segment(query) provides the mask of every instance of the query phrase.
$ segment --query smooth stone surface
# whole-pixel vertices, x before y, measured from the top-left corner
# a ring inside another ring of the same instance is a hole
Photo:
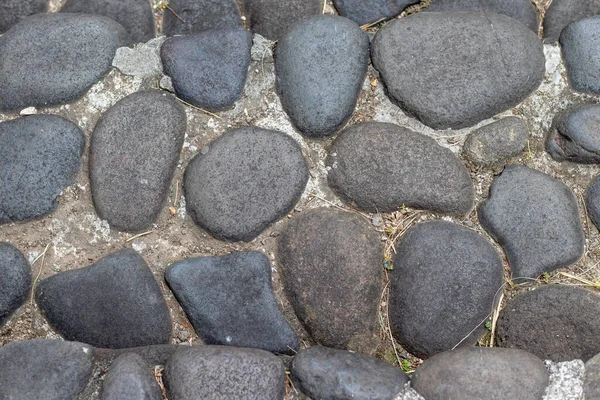
[[[377,315],[383,283],[382,266],[382,252],[379,236],[365,220],[357,214],[326,208],[308,210],[292,218],[278,237],[277,257],[281,268],[281,275],[286,293],[298,317],[309,333],[319,344],[335,348],[357,350],[366,354],[371,349],[377,322]]]
[[[2,12],[0,15],[0,34],[1,34],[8,30],[24,18],[31,15],[39,13],[46,13],[48,6],[47,0],[2,0]]]
[[[0,242],[0,326],[25,302],[31,289],[32,283],[31,268],[27,260],[19,250],[9,243],[5,242]]]
[[[320,0],[245,0],[246,15],[249,21],[252,32],[257,33],[266,38],[273,41],[279,40],[295,22],[305,17],[322,14],[323,2]]]
[[[375,67],[380,73],[388,94],[393,102],[425,124],[435,129],[460,128],[471,126],[517,105],[538,87],[545,73],[545,60],[542,43],[530,29],[512,18],[495,13],[467,12],[439,13],[428,12],[416,14],[389,22],[379,31],[372,44],[372,60]]]
[[[285,370],[281,361],[275,356],[263,350],[216,346],[202,346],[186,348],[174,354],[166,364],[163,376],[169,400],[187,400],[192,399],[215,400],[282,400],[285,392]]]
[[[521,118],[515,117],[506,117],[497,121],[479,128],[468,135],[463,148],[463,153],[468,160],[475,165],[488,167],[501,165],[509,159],[518,155],[527,147],[529,135],[527,127],[525,123]]]
[[[284,37],[278,41],[275,61],[277,90],[281,99],[283,107],[298,130],[305,135],[313,137],[332,135],[344,126],[353,113],[367,71],[369,52],[369,37],[353,22],[340,16],[322,15],[303,19],[292,26]]]
[[[600,354],[598,354],[585,363],[585,368],[583,394],[585,399],[600,399]]]
[[[142,91],[128,96],[118,102],[104,113],[94,128],[90,148],[90,182],[95,209],[101,219],[107,220],[111,227],[119,230],[133,232],[145,230],[157,219],[165,201],[183,144],[187,122],[183,108],[173,96],[159,91]]]
[[[363,25],[395,17],[411,5],[419,3],[417,0],[333,0],[334,5],[341,15],[354,21],[359,25]]]
[[[182,35],[188,35],[216,28],[222,28],[235,26],[239,27],[243,26],[239,9],[236,0],[170,0],[169,3],[171,10],[165,9],[163,20],[163,34],[167,36]]]
[[[513,279],[518,282],[526,278],[536,279],[540,274],[573,264],[581,258],[584,251],[585,239],[574,194],[565,184],[542,172],[519,165],[511,165],[506,167],[503,173],[493,181],[488,199],[479,206],[478,213],[480,222],[489,233],[503,248],[508,259]]]
[[[107,256],[87,267],[59,273],[41,281],[36,290],[36,300],[50,323],[65,339],[79,341],[103,348],[125,348],[168,343],[171,336],[171,324],[169,312],[159,286],[144,260],[132,249],[123,249]]]
[[[73,183],[80,166],[80,158],[85,148],[85,137],[77,125],[61,117],[54,115],[33,115],[0,123],[0,204],[0,223],[15,222],[32,220],[51,213],[57,207],[57,198],[63,190]]]
[[[497,338],[499,346],[525,350],[541,358],[556,361],[568,361],[576,359],[588,360],[600,352],[600,344],[597,339],[600,334],[600,316],[598,312],[600,305],[600,296],[589,290],[579,287],[553,284],[542,286],[532,291],[525,292],[510,300],[500,313],[497,325]]]
[[[571,23],[587,17],[600,14],[600,4],[595,0],[553,0],[545,14],[543,28],[544,26],[544,42],[555,42],[558,40],[562,30]]]
[[[229,131],[211,143],[191,160],[186,170],[184,181],[184,188],[188,212],[196,223],[216,238],[235,241],[251,241],[271,224],[291,211],[299,199],[308,180],[308,168],[300,147],[292,138],[280,132],[249,127]]]
[[[411,380],[411,386],[426,399],[458,399],[465,400],[498,399],[541,400],[549,380],[548,372],[541,359],[524,351],[509,349],[472,347],[460,349],[439,354],[426,361],[418,367]]]
[[[597,227],[600,229],[600,176],[597,176],[590,184],[587,190],[585,199],[587,212],[589,217],[595,225]]]
[[[546,138],[545,146],[547,151],[555,161],[568,161],[585,164],[600,164],[600,105],[592,104],[578,104],[561,111],[555,116],[551,127]]]
[[[393,399],[395,395],[402,391],[409,378],[402,370],[375,358],[356,353],[322,347],[312,347],[301,351],[294,357],[291,369],[291,375],[298,388],[309,397],[315,399],[354,399],[387,400]]]
[[[225,256],[191,258],[177,262],[168,267],[165,273],[165,279],[197,332],[206,344],[230,345],[238,347],[259,348],[279,354],[294,354],[299,348],[299,339],[279,309],[271,283],[271,266],[266,256],[259,251],[233,253]]]
[[[426,358],[459,345],[473,346],[487,331],[482,322],[494,309],[504,282],[503,276],[504,270],[502,260],[492,245],[482,236],[467,228],[446,221],[432,221],[418,224],[409,229],[395,246],[394,270],[389,273],[390,281],[389,319],[392,332],[404,349],[420,358]]]
[[[38,339],[37,340],[13,342],[5,344],[0,349],[0,399],[33,399],[56,400],[72,399],[84,389],[92,373],[92,347],[81,343]]]
[[[570,84],[573,90],[580,92],[600,95],[600,57],[597,56],[600,51],[600,16],[596,16],[583,19],[568,25],[562,32],[560,38],[561,49],[567,72]]]
[[[127,45],[129,41],[128,35],[121,25],[111,19],[96,15],[58,13],[36,14],[24,19],[0,37],[0,111],[18,110],[29,106],[42,107],[70,102],[80,97],[109,71],[117,48]]]
[[[69,0],[61,7],[60,12],[74,13],[95,14],[104,16],[114,20],[123,26],[134,43],[144,43],[155,37],[155,31],[154,16],[151,4],[148,0]]]
[[[241,27],[215,29],[192,35],[183,36],[167,39],[161,49],[161,57],[165,73],[170,77],[176,94],[182,99],[198,107],[214,110],[224,109],[233,105],[242,95],[250,63],[250,53],[252,46],[252,34]]]
[[[353,125],[341,132],[331,147],[326,163],[330,168],[328,175],[328,181],[333,190],[346,202],[359,209],[370,212],[393,212],[404,206],[446,213],[466,214],[473,208],[474,198],[474,191],[469,172],[455,155],[449,150],[439,145],[434,139],[393,124],[374,122],[366,122]]]
[[[123,400],[127,399],[146,400],[162,400],[162,393],[158,386],[151,368],[139,355],[132,353],[128,353],[120,356],[115,359],[105,377],[102,391],[101,400]]]

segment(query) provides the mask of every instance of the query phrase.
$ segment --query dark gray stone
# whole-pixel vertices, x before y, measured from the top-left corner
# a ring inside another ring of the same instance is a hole
[[[308,179],[308,168],[299,145],[290,137],[280,132],[247,127],[229,131],[214,141],[193,158],[187,167],[184,180],[184,186],[187,208],[194,221],[216,238],[235,241],[251,241],[272,223],[288,213],[300,198]]]
[[[426,361],[418,367],[411,380],[411,387],[426,399],[459,399],[463,400],[502,399],[537,400],[543,398],[545,389],[549,382],[548,372],[542,361],[536,357],[524,351],[513,349],[487,348],[476,347],[474,348],[464,348],[439,354]]]
[[[525,350],[543,359],[550,360],[557,362],[579,359],[586,361],[600,352],[600,344],[598,340],[600,333],[600,316],[598,312],[600,305],[600,296],[589,290],[579,287],[560,285],[545,285],[531,291],[523,293],[509,301],[499,315],[497,326],[498,346]]]
[[[420,2],[417,0],[333,0],[335,7],[341,15],[354,21],[359,25],[363,25],[392,18],[398,15],[409,6]]]
[[[47,0],[3,0],[2,5],[2,13],[0,13],[0,34],[5,32],[24,18],[31,15],[39,13],[46,13],[48,6]]]
[[[155,31],[154,16],[151,4],[148,0],[68,0],[60,10],[60,12],[94,14],[105,16],[114,20],[123,26],[134,43],[144,43],[155,37]]]
[[[171,324],[169,312],[159,286],[144,260],[132,249],[124,249],[107,256],[87,267],[59,273],[41,281],[36,290],[36,300],[52,326],[68,340],[75,340],[90,344],[96,347],[113,348],[125,348],[168,343],[171,336]]]
[[[504,283],[503,274],[504,270],[502,260],[492,245],[482,236],[464,227],[444,221],[432,221],[413,226],[395,246],[397,254],[394,261],[394,270],[390,273],[389,318],[392,332],[404,349],[421,358],[426,358],[459,345],[473,346],[487,331],[482,323],[493,311]]]
[[[51,213],[57,207],[57,198],[63,190],[73,183],[80,166],[80,158],[85,148],[85,138],[82,131],[72,122],[55,115],[34,115],[0,123],[0,194],[0,224],[4,223],[31,220]]]
[[[585,199],[587,212],[590,218],[595,225],[600,229],[600,176],[597,176],[590,184],[586,192],[586,197]]]
[[[166,36],[183,35],[188,35],[216,28],[222,28],[236,26],[242,26],[242,22],[239,8],[236,0],[170,0],[169,5],[170,9],[165,9],[163,19],[163,32]]]
[[[546,138],[545,147],[549,154],[557,161],[568,161],[585,164],[600,164],[600,105],[592,104],[578,104],[561,111],[554,118],[553,123]]]
[[[581,258],[584,251],[585,239],[574,194],[565,184],[542,172],[519,165],[509,165],[504,172],[492,182],[489,199],[482,203],[478,210],[480,222],[489,233],[504,249],[510,266],[513,279],[518,282],[524,279],[536,279],[540,274],[571,265]]]
[[[120,356],[114,360],[104,380],[101,398],[103,400],[122,400],[126,399],[147,400],[162,400],[162,394],[160,389],[157,384],[150,366],[138,355],[133,353],[128,353]]]
[[[29,106],[42,107],[70,102],[80,97],[109,71],[117,48],[127,45],[129,38],[122,26],[109,18],[93,15],[59,13],[36,14],[24,19],[0,37],[0,111],[15,110]]]
[[[305,135],[318,137],[334,134],[346,124],[353,112],[367,71],[369,52],[369,37],[353,22],[340,16],[322,15],[303,19],[292,26],[284,37],[279,40],[276,52],[276,77],[277,89],[284,108],[297,128]]]
[[[135,232],[146,229],[157,219],[166,198],[183,143],[187,123],[184,109],[173,96],[159,91],[145,91],[135,93],[124,98],[104,113],[94,128],[90,148],[90,176],[92,195],[96,211],[100,218],[107,220],[111,227],[119,230]]]
[[[377,316],[383,283],[382,266],[382,251],[379,236],[366,221],[359,215],[334,209],[322,208],[302,212],[290,221],[278,238],[278,259],[282,269],[281,275],[286,293],[299,319],[313,338],[322,345],[335,348],[357,350],[366,354],[375,345],[373,337],[377,324]]]
[[[598,57],[600,50],[600,16],[596,16],[583,19],[568,25],[562,32],[560,39],[562,53],[571,87],[576,91],[585,93],[600,94],[600,57]]]
[[[252,32],[257,33],[266,38],[275,41],[280,39],[295,22],[305,17],[322,14],[323,2],[320,0],[245,0],[246,15],[249,20]]]
[[[298,388],[312,399],[352,399],[391,400],[402,390],[409,379],[400,369],[380,360],[360,354],[316,346],[301,351],[294,357],[291,372],[292,378],[296,383]]]
[[[92,373],[92,348],[86,344],[56,340],[37,340],[6,343],[0,350],[0,399],[33,399],[56,400],[72,399],[84,389]]]
[[[335,192],[346,202],[362,210],[373,212],[393,212],[404,206],[447,213],[466,214],[473,208],[474,198],[474,191],[469,172],[455,155],[449,150],[439,145],[434,139],[393,124],[374,122],[366,122],[350,126],[339,135],[330,150],[327,164],[330,168],[328,175],[328,182]]]
[[[271,283],[271,265],[266,256],[259,252],[241,252],[219,257],[202,257],[183,260],[173,264],[165,271],[165,279],[197,332],[206,344],[228,345],[239,347],[258,348],[280,354],[294,354],[299,348],[299,339],[279,309]]]
[[[471,126],[517,105],[539,86],[545,72],[545,60],[542,43],[530,29],[510,17],[494,13],[466,12],[440,13],[429,12],[414,14],[388,23],[379,31],[372,44],[372,62],[379,71],[392,101],[427,125],[436,129],[461,128]]]
[[[585,365],[584,385],[583,390],[583,398],[588,399],[600,399],[600,353],[589,360]]]
[[[495,122],[479,128],[468,135],[463,148],[463,153],[468,160],[475,165],[488,167],[501,165],[509,159],[518,155],[526,148],[528,141],[528,130],[525,123],[521,118],[515,117],[505,117]]]
[[[171,78],[174,90],[178,97],[198,107],[214,110],[224,109],[233,105],[242,95],[250,63],[250,53],[252,46],[252,34],[241,27],[214,29],[197,34],[177,37],[167,39],[161,49],[161,56],[165,74]]]
[[[263,350],[217,346],[188,347],[174,354],[166,364],[163,377],[167,390],[169,400],[187,400],[192,399],[215,400],[283,400],[285,391],[285,370],[281,361],[275,356]]]
[[[0,242],[0,326],[24,303],[28,296],[32,284],[31,269],[28,262],[20,251],[9,243],[4,242]]]
[[[553,0],[545,14],[544,19],[544,41],[549,42],[555,42],[558,40],[562,30],[571,23],[587,17],[600,14],[600,4],[595,0]]]

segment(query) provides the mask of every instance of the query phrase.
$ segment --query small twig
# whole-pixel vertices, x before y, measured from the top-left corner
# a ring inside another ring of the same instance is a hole
[[[166,389],[163,382],[162,377],[163,367],[159,366],[155,366],[154,369],[154,377],[161,391],[162,397],[163,400],[167,400]]]
[[[336,204],[325,199],[316,194],[312,193],[308,193],[308,195],[318,199],[328,204],[341,210],[346,211],[348,212],[349,210],[340,206],[336,205]],[[368,220],[370,220],[369,216],[366,214],[357,210],[353,210],[355,211]]]
[[[174,200],[173,205],[173,207],[177,207],[178,202],[179,180],[176,180],[176,187]]]
[[[365,24],[359,27],[363,30],[366,30],[376,25],[385,20],[385,18],[382,18],[378,20],[370,23]]]
[[[149,231],[137,234],[127,239],[126,239],[125,243],[128,243],[140,237],[145,236],[149,234],[154,232],[154,230],[151,230]]]
[[[327,0],[323,0],[323,3],[322,14],[325,14],[327,5]]]
[[[185,22],[168,4],[163,4],[163,8],[165,8],[172,12],[182,23],[186,23]]]
[[[494,346],[495,334],[496,326],[500,311],[502,303],[504,297],[504,293],[501,293],[501,295],[496,308],[493,315],[491,329],[490,340],[489,347],[493,347]]]
[[[38,271],[38,273],[32,285],[32,289],[33,287],[34,289],[37,282],[41,275],[44,265],[45,255],[49,249],[50,243],[48,243],[45,248],[43,252],[39,255],[35,259],[32,263],[32,265],[36,263],[40,258],[42,259],[40,267]],[[32,290],[31,294],[30,303],[33,303],[34,294],[34,290]]]
[[[385,310],[386,316],[385,328],[387,328],[387,332],[389,336],[398,364],[401,365],[400,358],[396,347],[396,343],[392,333],[389,321],[389,278],[388,273],[389,272],[385,271],[387,284],[384,289],[384,293],[387,293],[386,308]]]
[[[560,274],[571,279],[584,283],[586,285],[593,287],[597,289],[600,289],[600,284],[593,282],[590,281],[584,278],[578,277],[572,274],[565,272],[561,272],[558,274]]]
[[[214,117],[218,119],[222,119],[221,117],[202,108],[198,107],[183,100],[178,97],[177,98],[178,100],[184,104],[190,107],[202,112],[206,114]]]

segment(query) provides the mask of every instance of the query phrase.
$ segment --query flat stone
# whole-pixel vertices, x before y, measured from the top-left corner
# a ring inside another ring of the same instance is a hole
[[[292,379],[297,383],[297,387],[310,398],[317,399],[356,399],[389,400],[404,389],[404,385],[408,382],[408,376],[398,368],[375,358],[356,353],[316,346],[301,351],[294,357],[291,370]]]
[[[96,211],[101,219],[107,220],[111,227],[119,230],[133,232],[145,230],[157,219],[165,201],[183,144],[187,122],[183,108],[173,96],[155,90],[149,91],[137,92],[122,99],[102,115],[93,131],[90,148],[90,176],[92,195]]]
[[[541,359],[524,351],[509,349],[477,347],[459,349],[439,354],[426,361],[418,367],[411,380],[411,386],[426,399],[453,399],[470,400],[491,399],[507,399],[538,400],[542,398],[549,380],[548,372]]]
[[[41,107],[67,103],[80,97],[109,71],[117,48],[129,44],[128,35],[121,25],[111,19],[96,15],[56,13],[34,15],[24,19],[0,37],[0,111],[8,111],[22,109],[30,106]]]
[[[36,300],[50,323],[65,339],[80,341],[97,347],[108,348],[126,348],[168,343],[171,336],[171,323],[168,309],[158,284],[144,260],[132,249],[123,249],[107,256],[87,267],[59,273],[41,281],[36,290]]]
[[[600,124],[600,106],[593,104],[578,104],[561,111],[555,116],[551,127],[546,138],[545,146],[548,153],[557,161],[568,161],[585,164],[600,164],[600,131],[597,129]]]
[[[123,47],[118,48],[112,62],[112,66],[116,68],[125,75],[133,76],[142,79],[153,79],[155,80],[164,78],[162,63],[160,56],[160,50],[166,38],[161,36],[150,40],[146,43],[140,43],[135,48]]]
[[[363,25],[392,18],[398,15],[409,6],[420,2],[416,0],[333,0],[334,5],[340,14],[340,15],[350,19],[360,25]]]
[[[0,398],[7,399],[33,399],[56,400],[73,399],[84,389],[92,373],[92,347],[81,343],[39,339],[27,341],[12,342],[0,347]]]
[[[600,398],[600,354],[598,354],[586,362],[585,367],[584,383],[583,390],[583,394],[585,399],[591,399]]]
[[[548,400],[583,399],[582,395],[584,388],[584,375],[587,375],[584,362],[580,360],[566,361],[557,363],[547,360],[544,362],[550,374],[550,381],[545,393],[543,400]],[[595,398],[593,396],[585,398]]]
[[[449,150],[439,145],[434,139],[393,124],[374,122],[366,122],[353,125],[340,133],[331,147],[326,163],[330,168],[328,175],[328,181],[333,190],[346,202],[359,209],[370,212],[393,212],[405,206],[445,213],[466,214],[474,207],[474,188],[468,171],[458,158]]]
[[[586,197],[585,199],[587,212],[589,217],[596,226],[596,227],[600,227],[600,176],[597,176],[590,184],[586,192]]]
[[[85,148],[85,137],[77,125],[61,117],[54,115],[32,115],[0,123],[0,185],[0,224],[10,222],[26,221],[38,218],[51,213],[57,207],[57,198],[63,190],[73,183],[80,166],[80,158]]]
[[[258,348],[280,354],[294,354],[299,348],[299,339],[279,309],[271,283],[271,265],[266,256],[258,251],[232,253],[225,256],[191,258],[177,262],[168,267],[165,273],[166,280],[198,334],[206,344],[228,345],[239,347]]]
[[[8,30],[24,18],[31,15],[39,13],[46,13],[48,6],[47,0],[3,0],[2,5],[2,12],[0,15],[0,34],[1,34]]]
[[[216,346],[187,347],[173,355],[166,364],[163,376],[169,400],[187,400],[192,399],[215,400],[283,400],[285,391],[285,370],[281,361],[275,356],[263,350]]]
[[[344,126],[353,113],[367,71],[369,52],[369,37],[353,22],[340,16],[322,15],[303,19],[292,26],[285,36],[280,39],[276,51],[276,85],[283,107],[296,127],[306,136],[318,137],[334,134]]]
[[[105,377],[101,397],[102,400],[117,400],[128,399],[151,400],[162,400],[162,393],[158,386],[151,368],[139,355],[132,353],[128,353],[120,356],[115,359]]]
[[[544,17],[544,41],[550,43],[558,41],[561,32],[565,27],[571,23],[587,17],[600,14],[600,3],[594,0],[553,0],[547,10]]]
[[[60,12],[74,13],[95,14],[104,16],[114,20],[123,26],[134,43],[144,43],[155,37],[155,31],[154,16],[150,2],[146,0],[69,0],[61,7]]]
[[[239,26],[220,29],[214,29],[193,35],[181,36],[167,39],[161,48],[161,56],[165,73],[171,78],[174,90],[178,97],[198,107],[213,110],[225,109],[233,105],[242,95],[250,63],[250,54],[252,46],[252,34]]]
[[[519,104],[540,85],[545,72],[545,60],[542,43],[532,31],[518,21],[501,14],[477,12],[459,12],[445,13],[425,12],[389,22],[379,31],[372,44],[372,62],[379,72],[392,101],[425,124],[435,129],[462,128],[471,126]]]
[[[467,228],[449,222],[433,221],[418,224],[409,229],[395,246],[394,270],[390,272],[389,319],[392,332],[404,349],[420,358],[425,358],[454,348],[459,345],[473,346],[487,331],[483,323],[494,309],[504,283],[503,274],[504,270],[502,260],[492,245],[482,236]]]
[[[536,279],[540,274],[571,265],[581,258],[584,251],[585,239],[574,194],[565,184],[542,172],[519,165],[511,165],[506,167],[503,173],[492,182],[489,199],[479,206],[478,213],[481,224],[504,249],[510,266],[513,279],[518,282],[525,278]]]
[[[534,290],[523,293],[509,301],[499,315],[497,326],[497,338],[499,346],[525,350],[541,358],[556,361],[568,361],[576,359],[588,360],[600,352],[600,344],[597,339],[600,334],[600,317],[597,311],[600,306],[600,296],[589,290],[583,288],[563,285],[545,285]]]
[[[280,0],[245,0],[246,15],[249,21],[252,32],[257,33],[270,40],[275,41],[283,37],[292,24],[303,18],[322,13],[323,3],[321,0],[287,0],[283,2]]]
[[[375,345],[373,336],[378,324],[377,317],[383,284],[382,265],[382,252],[379,236],[365,219],[357,214],[326,208],[305,211],[291,219],[278,238],[278,260],[281,267],[281,275],[287,296],[299,319],[316,342],[328,347],[356,350],[367,354]]]
[[[193,34],[212,29],[236,26],[242,26],[242,21],[240,11],[236,0],[170,0],[169,5],[170,9],[165,9],[163,20],[163,32],[166,36],[183,35]]]
[[[583,19],[568,25],[562,32],[560,39],[562,54],[565,64],[570,85],[574,91],[600,95],[600,58],[597,56],[600,51],[600,16],[596,16]]]
[[[194,221],[216,238],[235,241],[251,241],[271,224],[291,211],[299,199],[308,180],[308,168],[300,147],[292,138],[280,132],[249,127],[229,131],[211,143],[191,160],[185,172],[184,185],[187,208]]]
[[[529,136],[527,127],[525,123],[521,118],[515,117],[506,117],[497,121],[479,128],[468,135],[463,148],[463,153],[468,160],[475,165],[480,166],[498,166],[505,163],[509,159],[518,155],[526,148]]]
[[[28,262],[19,250],[7,242],[0,242],[0,326],[25,302],[30,292],[32,283],[31,268]]]

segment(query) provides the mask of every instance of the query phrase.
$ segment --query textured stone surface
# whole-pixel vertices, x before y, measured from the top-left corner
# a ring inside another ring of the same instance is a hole
[[[587,375],[583,361],[579,360],[560,362],[555,363],[551,361],[547,360],[544,362],[550,374],[550,382],[546,389],[543,400],[583,400],[584,380],[584,375]],[[585,398],[597,398],[593,396]]]
[[[39,340],[34,340],[8,343],[0,348],[0,399],[33,399],[56,400],[72,399],[83,390],[92,373],[92,348],[82,343],[68,342],[57,340]]]
[[[284,108],[294,124],[305,136],[322,136],[334,134],[346,124],[353,112],[367,71],[369,46],[368,36],[353,22],[339,16],[323,15],[306,18],[293,25],[284,37],[279,40],[276,55],[276,67],[277,89]]]
[[[491,399],[507,399],[536,400],[541,399],[548,382],[548,372],[540,359],[524,351],[513,349],[487,348],[475,347],[460,349],[439,354],[426,361],[418,368],[411,380],[411,386],[426,399],[453,399],[470,400]]]
[[[33,115],[0,123],[0,223],[32,220],[50,213],[56,208],[57,199],[61,192],[72,183],[80,167],[80,158],[84,150],[85,140],[83,133],[74,123],[55,115]]]
[[[469,172],[455,155],[449,150],[441,146],[433,139],[396,125],[376,122],[368,122],[353,125],[340,133],[331,148],[327,162],[329,168],[328,183],[343,200],[362,210],[373,212],[393,212],[404,206],[447,213],[466,214],[473,208],[474,191]]]
[[[236,0],[170,0],[169,3],[170,10],[166,9],[163,18],[163,32],[166,36],[183,35],[187,35],[200,32],[211,29],[235,26],[242,26],[242,22],[240,12]]]
[[[165,278],[195,329],[206,344],[213,344],[264,349],[275,353],[292,354],[296,352],[299,346],[298,338],[278,307],[271,283],[271,266],[267,257],[259,252],[240,252],[218,257],[203,257],[186,259],[172,264],[165,273]]]
[[[492,182],[489,199],[480,205],[478,213],[481,224],[504,249],[510,266],[513,279],[526,278],[537,278],[540,274],[570,265],[580,259],[584,251],[585,240],[575,197],[572,192],[565,184],[542,172],[518,165],[509,165],[504,172]]]
[[[4,242],[0,242],[0,326],[24,303],[27,298],[32,285],[31,268],[22,253],[16,248],[9,243]]]
[[[382,255],[379,236],[365,220],[359,215],[332,209],[323,208],[307,211],[293,218],[287,225],[278,238],[278,259],[281,266],[283,283],[288,297],[299,319],[317,342],[325,346],[337,348],[367,351],[372,347],[372,337],[377,324],[377,315],[383,282],[382,271]]]
[[[412,227],[395,246],[397,254],[394,261],[394,269],[390,274],[389,318],[392,332],[404,349],[421,358],[425,358],[461,345],[474,345],[487,331],[482,323],[493,310],[503,284],[503,266],[501,258],[492,245],[482,236],[469,229],[445,221],[424,222]]]
[[[556,115],[546,138],[545,147],[549,154],[557,161],[568,161],[586,164],[596,164],[600,163],[600,113],[600,106],[593,104],[578,104],[561,111]]]
[[[332,0],[340,15],[350,19],[361,25],[367,24],[397,16],[405,9],[411,5],[419,3],[419,0]]]
[[[135,93],[124,98],[104,113],[94,128],[90,148],[90,181],[95,208],[100,218],[107,220],[111,227],[125,231],[140,231],[149,227],[157,218],[165,201],[184,140],[186,125],[186,117],[182,107],[173,96],[157,91],[145,91]]]
[[[65,103],[76,99],[108,72],[117,48],[126,45],[130,40],[122,26],[110,19],[96,15],[49,13],[35,15],[24,19],[0,37],[0,110],[15,110],[31,106],[40,107]]]
[[[118,48],[112,62],[112,66],[120,70],[123,74],[133,76],[142,79],[159,79],[164,78],[162,62],[160,56],[160,50],[166,38],[161,36],[150,40],[146,43],[141,43],[135,46],[135,48],[123,47]]]
[[[586,197],[585,199],[587,212],[590,218],[595,225],[600,228],[600,176],[597,176],[590,184],[586,192]]]
[[[51,325],[68,340],[75,340],[90,344],[96,347],[113,348],[124,348],[167,343],[171,335],[171,323],[168,309],[159,287],[145,261],[132,249],[124,249],[107,256],[87,267],[59,273],[41,281],[36,290],[36,299]]]
[[[546,285],[520,295],[510,300],[501,312],[497,324],[497,332],[498,344],[503,347],[518,348],[529,352],[541,358],[554,361],[568,361],[576,359],[588,360],[600,351],[600,345],[597,338],[600,333],[600,317],[597,312],[600,302],[600,296],[593,292],[584,288],[562,285]]]
[[[0,15],[0,35],[24,18],[33,14],[42,13],[47,12],[48,4],[47,0],[3,0],[2,5],[2,12]]]
[[[561,48],[570,84],[574,91],[595,94],[600,94],[600,58],[597,56],[600,51],[600,16],[596,16],[583,19],[568,25],[562,32],[560,39]]]
[[[598,354],[585,363],[585,375],[584,382],[583,393],[586,399],[591,399],[600,398],[600,354]]]
[[[436,129],[468,127],[518,104],[540,85],[545,69],[545,62],[542,43],[532,31],[512,18],[499,14],[474,12],[437,13],[420,13],[388,23],[379,31],[372,44],[372,60],[375,67],[380,73],[388,94],[392,100],[410,114],[415,116],[425,124]]]
[[[183,36],[167,39],[161,48],[161,56],[165,72],[171,79],[176,94],[185,101],[202,108],[217,110],[226,108],[231,106],[241,97],[250,63],[250,52],[252,45],[252,34],[241,27],[215,29],[192,35]]]
[[[527,145],[529,136],[527,127],[525,123],[521,118],[515,117],[506,117],[478,129],[468,135],[463,148],[464,155],[472,163],[479,166],[494,166],[499,165],[522,152]]]
[[[292,378],[296,383],[299,389],[313,399],[356,399],[389,400],[404,389],[404,385],[408,382],[408,377],[400,369],[380,360],[360,354],[318,346],[302,350],[294,357],[291,370]]]
[[[245,0],[246,15],[249,20],[252,32],[257,33],[266,38],[275,41],[280,39],[295,22],[305,17],[322,14],[323,2],[320,0]]]
[[[280,132],[247,127],[229,131],[211,143],[190,161],[185,174],[184,187],[188,211],[197,224],[217,238],[238,241],[251,241],[273,222],[287,214],[300,198],[308,179],[308,168],[299,145],[290,137]]]
[[[162,400],[162,393],[158,386],[151,368],[139,355],[132,353],[128,353],[120,356],[115,359],[105,377],[101,397],[102,400],[122,400],[127,399],[150,400]]]
[[[544,16],[544,40],[547,42],[555,42],[558,40],[562,30],[570,23],[587,17],[600,14],[600,4],[595,0],[553,0]]]
[[[216,400],[232,400],[236,399],[253,400],[282,400],[285,392],[285,370],[281,361],[275,356],[263,350],[238,348],[219,346],[203,346],[187,348],[173,355],[166,364],[163,377],[167,390],[168,400],[186,400],[193,399]]]

